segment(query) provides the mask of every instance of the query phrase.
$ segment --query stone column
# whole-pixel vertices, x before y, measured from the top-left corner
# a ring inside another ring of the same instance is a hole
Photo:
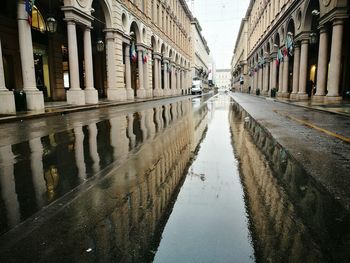
[[[128,43],[125,47],[124,58],[125,56],[125,71],[126,77],[125,75],[126,85],[126,91],[127,99],[134,99],[134,92],[131,86],[131,72],[130,55],[130,46]]]
[[[168,83],[169,85],[168,76],[168,61],[167,59],[163,59],[164,73],[164,88],[163,93],[165,94],[169,94],[169,88]]]
[[[173,93],[173,95],[177,95],[179,90],[179,72],[177,64],[174,69],[175,79],[175,93]],[[202,83],[204,83],[203,81]]]
[[[298,44],[295,45],[294,55],[293,74],[293,88],[292,92],[290,96],[291,99],[297,99],[298,89],[299,85],[299,81],[300,63],[300,45]]]
[[[160,94],[161,97],[164,93],[162,79],[162,59],[160,56],[160,59],[158,61],[158,73],[159,79],[158,77],[158,82]]]
[[[180,69],[179,67],[175,68],[177,69],[176,82],[176,88],[177,90],[176,95],[180,94],[181,93],[181,89],[180,76],[181,72],[180,74]]]
[[[176,94],[176,87],[175,72],[175,66],[172,62],[171,75],[171,94],[168,95],[171,95]]]
[[[287,55],[288,56],[284,56],[283,69],[283,78],[282,93],[282,97],[287,98],[289,97],[288,89],[289,81],[289,56]]]
[[[138,47],[137,53],[138,57],[138,62],[139,84],[139,88],[137,91],[137,97],[140,98],[144,98],[146,97],[146,93],[144,87],[143,67],[143,63],[142,54],[143,50],[139,45]]]
[[[105,31],[106,33],[106,38],[105,36],[106,44],[106,52],[107,74],[107,97],[109,100],[118,101],[123,101],[127,100],[126,87],[118,87],[117,84],[117,70],[116,57],[115,32],[111,31]],[[130,77],[129,79],[130,83],[131,83]],[[129,60],[129,64],[130,66],[130,61]],[[129,73],[130,71],[130,67],[129,68]],[[132,91],[131,89],[131,93],[133,94]],[[128,55],[129,57],[129,53],[127,53]],[[125,60],[126,62],[126,58],[125,56]],[[131,86],[130,84],[130,90]],[[127,75],[126,78],[127,80]]]
[[[331,48],[330,59],[330,63],[328,75],[327,86],[327,90],[328,92],[325,99],[328,102],[338,102],[342,99],[339,95],[339,90],[341,78],[342,48],[343,31],[344,23],[343,19],[335,19],[333,22],[332,37]]]
[[[94,87],[93,70],[92,50],[91,43],[91,29],[87,27],[84,31],[84,57],[85,79],[85,102],[88,103],[94,104],[98,103],[98,95],[97,91]]]
[[[275,59],[272,60],[272,76],[271,89],[276,89],[276,91],[278,87],[277,86],[277,70],[278,70],[276,61],[275,57],[276,59],[276,52],[272,52],[274,53],[271,53],[271,57]]]
[[[282,94],[283,86],[283,69],[284,63],[282,60],[279,64],[278,73],[279,71],[278,80],[278,91],[277,95],[280,96]]]
[[[268,95],[269,85],[269,63],[268,61],[265,65],[264,74],[265,72],[264,76],[263,81],[264,79],[263,94],[264,96]]]
[[[306,92],[307,78],[307,74],[308,54],[308,49],[309,43],[308,39],[304,39],[301,41],[301,45],[300,64],[299,83],[298,99],[301,100],[303,100],[308,99],[308,95]]]
[[[159,72],[158,67],[159,67],[158,60],[160,59],[159,55],[154,54],[154,62],[153,60],[154,66],[154,73],[153,71],[154,77],[154,84],[153,82],[154,87],[154,91],[153,95],[157,97],[160,96],[159,81],[158,82],[159,75],[158,77]]]
[[[147,58],[147,62],[145,62],[143,66],[144,72],[143,71],[144,75],[144,88],[146,92],[146,96],[147,98],[151,98],[153,95],[152,89],[151,91],[149,88],[149,78],[148,63],[149,63]],[[147,53],[146,50],[145,52]]]
[[[273,76],[273,69],[275,62],[271,56],[270,60],[269,73],[269,86],[267,92],[267,96],[271,95],[270,94],[271,88],[272,90]]]
[[[5,82],[4,71],[3,66],[2,51],[1,42],[1,38],[0,40],[0,114],[7,114],[14,113],[16,112],[13,92],[9,91],[6,87]]]
[[[28,110],[40,110],[44,109],[44,101],[43,92],[37,89],[36,84],[34,64],[33,49],[32,42],[31,27],[28,22],[28,15],[25,10],[25,5],[23,0],[20,0],[17,6],[18,10],[18,22],[19,44],[22,70],[23,88],[26,94],[27,106]]]
[[[263,90],[263,79],[264,75],[263,77],[264,73],[263,75],[264,71],[264,66],[262,66],[259,70],[259,75],[258,75],[259,77],[258,84],[259,82],[258,87],[261,93]]]
[[[328,59],[328,34],[326,29],[323,25],[320,29],[319,47],[318,62],[317,71],[316,92],[312,99],[316,101],[323,101],[324,99],[325,94],[327,81]]]
[[[85,95],[83,90],[81,90],[80,86],[79,73],[78,52],[76,32],[76,24],[72,21],[67,21],[68,43],[69,65],[70,88],[67,92],[67,102],[70,104],[81,105],[85,105]]]

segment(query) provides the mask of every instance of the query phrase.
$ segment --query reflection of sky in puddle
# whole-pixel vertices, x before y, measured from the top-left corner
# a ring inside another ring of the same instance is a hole
[[[249,232],[242,190],[238,170],[238,163],[235,159],[231,143],[228,121],[229,98],[220,96],[215,98],[210,103],[213,114],[207,116],[209,123],[206,135],[200,146],[198,153],[188,172],[185,182],[181,189],[170,217],[163,232],[162,238],[153,262],[254,262],[254,253]]]

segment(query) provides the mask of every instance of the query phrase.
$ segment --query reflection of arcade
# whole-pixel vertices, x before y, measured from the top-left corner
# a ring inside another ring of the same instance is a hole
[[[109,262],[116,258],[122,258],[125,262],[141,260],[150,247],[160,221],[166,214],[168,208],[172,205],[171,200],[184,175],[184,170],[191,156],[191,128],[190,121],[191,105],[189,100],[162,106],[140,112],[134,115],[113,117],[105,125],[101,123],[90,124],[88,130],[80,126],[74,127],[74,136],[70,135],[73,141],[68,143],[75,154],[76,167],[71,175],[75,181],[86,179],[86,173],[94,167],[103,169],[112,163],[107,163],[103,166],[103,160],[110,158],[117,161],[119,165],[108,168],[108,172],[97,185],[92,186],[69,203],[64,210],[41,224],[40,229],[34,229],[32,234],[25,236],[9,250],[5,251],[0,249],[0,259],[8,253],[17,254],[23,262],[32,258],[34,253],[38,253],[47,259],[68,257],[75,261],[84,261],[85,257],[98,257],[99,261]],[[59,176],[63,176],[64,172],[62,168],[56,169],[48,163],[43,164],[39,160],[44,152],[41,145],[36,152],[36,169],[45,169],[41,174],[45,176],[51,196],[55,190]],[[100,129],[102,125],[110,127],[108,145],[100,145],[95,142],[100,137],[106,141],[107,134],[103,134]],[[23,247],[30,242],[32,250],[23,252]],[[90,247],[94,249],[89,255],[80,253]],[[48,152],[52,155],[49,160],[54,159],[55,147]],[[17,231],[22,231],[19,226],[12,234],[16,236]],[[107,156],[103,155],[105,150],[113,154]],[[50,144],[49,138],[41,141]],[[74,146],[74,138],[80,142]],[[91,165],[84,163],[87,157]],[[40,139],[35,143],[40,146]],[[70,165],[66,168],[72,170]],[[13,201],[17,198],[14,194]],[[60,240],[65,240],[64,245]],[[4,241],[0,239],[0,245]],[[70,222],[68,226],[65,222]],[[15,253],[17,249],[20,253]]]
[[[285,151],[263,132],[261,128],[252,121],[246,123],[242,121],[247,115],[235,106],[233,106],[230,114],[231,130],[233,138],[235,152],[240,160],[241,176],[245,191],[255,243],[255,248],[258,260],[264,262],[269,259],[273,262],[303,262],[307,257],[307,262],[341,262],[347,258],[346,240],[335,238],[341,236],[348,236],[342,232],[349,228],[346,222],[348,217],[329,196],[320,190],[300,166],[288,156]],[[343,218],[342,222],[337,222],[337,218]]]

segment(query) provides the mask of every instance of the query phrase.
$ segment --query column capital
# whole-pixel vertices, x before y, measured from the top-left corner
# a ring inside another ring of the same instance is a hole
[[[309,39],[305,39],[307,38],[301,40],[301,45],[309,44]]]
[[[153,53],[153,58],[159,60],[161,60],[161,57],[159,53]]]
[[[142,51],[144,51],[144,47],[141,45],[136,44],[136,46],[135,44],[136,50],[137,52]]]
[[[333,27],[334,26],[339,25],[343,25],[344,23],[344,18],[340,18],[336,17],[332,22]]]

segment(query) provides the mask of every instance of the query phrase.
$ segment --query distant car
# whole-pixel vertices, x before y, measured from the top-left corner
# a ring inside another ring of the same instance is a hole
[[[193,95],[198,94],[202,94],[202,84],[201,80],[194,80],[192,84],[191,93]]]

